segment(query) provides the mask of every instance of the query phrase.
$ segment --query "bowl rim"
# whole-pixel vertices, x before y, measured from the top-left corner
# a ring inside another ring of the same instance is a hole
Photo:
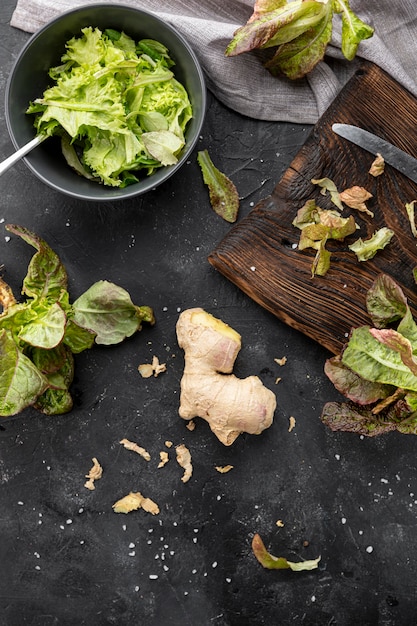
[[[56,191],[80,200],[105,202],[109,201],[113,202],[136,197],[144,194],[165,183],[183,164],[193,150],[199,138],[205,118],[207,105],[207,91],[204,73],[198,57],[185,37],[176,28],[153,12],[146,9],[139,8],[131,5],[108,2],[95,2],[90,4],[78,6],[58,14],[33,33],[20,50],[10,70],[5,89],[5,121],[9,136],[14,147],[17,151],[23,144],[18,142],[13,130],[9,105],[12,83],[15,78],[17,69],[22,59],[34,42],[57,23],[65,19],[70,15],[100,9],[114,9],[146,15],[158,22],[176,38],[187,52],[193,63],[200,88],[201,108],[200,118],[196,121],[195,134],[191,141],[187,142],[176,164],[162,167],[164,174],[160,180],[155,180],[152,175],[124,188],[104,186],[98,183],[91,183],[97,186],[97,193],[88,194],[71,190],[53,182],[36,169],[30,160],[30,154],[21,159],[32,173],[45,184]],[[139,184],[141,189],[136,189]],[[156,172],[162,172],[162,168]],[[108,193],[103,193],[103,189]]]

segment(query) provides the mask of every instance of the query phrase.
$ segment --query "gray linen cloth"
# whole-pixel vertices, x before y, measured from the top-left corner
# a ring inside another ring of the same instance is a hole
[[[246,53],[237,57],[226,57],[224,52],[236,29],[245,23],[252,13],[255,0],[123,0],[121,3],[150,11],[167,21],[186,38],[198,57],[204,70],[208,87],[225,105],[242,114],[256,119],[311,124],[316,122],[346,82],[362,58],[376,63],[417,97],[417,25],[416,0],[351,0],[350,6],[362,19],[375,28],[373,37],[361,43],[355,61],[346,62],[340,50],[340,17],[335,16],[333,37],[325,58],[305,79],[294,81],[272,77],[263,67],[257,55],[253,53]],[[47,22],[61,13],[81,5],[96,4],[99,0],[18,0],[11,21],[12,26],[31,33],[35,32]]]

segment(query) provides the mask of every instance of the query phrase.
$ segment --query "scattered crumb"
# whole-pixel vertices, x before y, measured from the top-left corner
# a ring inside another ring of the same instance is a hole
[[[285,356],[281,357],[283,358],[275,358],[274,360],[277,364],[281,366],[285,365],[287,361],[287,357]]]
[[[292,416],[290,416],[289,419],[289,425],[288,432],[290,432],[295,428],[296,422],[295,418]]]
[[[185,470],[183,475],[181,479],[184,483],[188,481],[191,477],[193,469],[192,467],[191,456],[190,452],[185,444],[181,444],[176,447],[176,458],[179,465]]]
[[[277,377],[275,380],[275,384],[278,384],[282,379],[281,377]]]
[[[160,364],[158,357],[154,356],[153,355],[152,364],[141,364],[137,367],[139,372],[143,378],[148,378],[152,376],[157,377],[161,373],[166,372],[166,363]]]
[[[195,423],[194,420],[189,420],[186,424],[186,428],[191,431],[194,431],[195,427]]]
[[[277,519],[276,526],[277,526],[281,528],[284,527],[284,523],[280,518],[278,521]]]
[[[138,370],[142,378],[148,378],[154,375],[152,364],[141,364],[138,366]]]
[[[133,451],[137,453],[145,459],[145,460],[150,461],[151,458],[149,452],[135,443],[130,441],[127,439],[122,439],[119,443],[123,445],[127,449]]]
[[[160,457],[160,463],[158,464],[158,468],[159,468],[163,467],[169,460],[169,457],[167,452],[166,451],[162,451],[159,453]]]
[[[129,494],[116,502],[112,507],[115,513],[124,513],[126,514],[130,512],[141,508],[147,512],[151,513],[153,515],[159,514],[159,508],[157,504],[149,498],[145,498],[140,492],[130,492]]]
[[[233,465],[227,465],[225,466],[216,466],[215,469],[220,473],[226,473],[233,469]]]
[[[374,161],[373,161],[369,170],[369,174],[370,174],[375,177],[380,175],[384,173],[385,167],[385,163],[384,159],[381,154],[377,153],[377,156]]]
[[[171,448],[173,444],[172,441],[168,441],[170,440],[166,441],[165,440],[165,445],[167,448]]]
[[[93,466],[85,477],[89,478],[83,486],[90,490],[94,490],[95,486],[94,481],[100,479],[102,476],[103,470],[96,457],[92,458]]]

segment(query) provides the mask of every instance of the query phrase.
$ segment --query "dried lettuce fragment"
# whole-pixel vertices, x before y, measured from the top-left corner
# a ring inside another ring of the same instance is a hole
[[[340,200],[349,207],[357,210],[366,213],[372,217],[374,216],[373,212],[369,210],[365,203],[374,196],[363,187],[356,185],[352,187],[347,189],[346,189],[340,193]]]
[[[259,563],[266,569],[290,569],[293,571],[309,571],[318,568],[321,556],[313,560],[309,560],[298,562],[293,562],[289,561],[284,557],[278,557],[274,556],[268,552],[259,534],[255,534],[252,541],[252,549],[255,556]]]
[[[369,174],[375,177],[379,176],[383,174],[385,170],[385,161],[383,157],[380,153],[377,153],[377,155],[373,162],[372,162],[371,166],[369,170]]]
[[[237,190],[233,182],[214,165],[207,150],[198,151],[197,159],[202,172],[204,183],[208,186],[210,202],[213,209],[218,215],[228,222],[232,223],[236,221],[239,208],[239,198]]]
[[[337,207],[341,212],[343,209],[343,205],[341,201],[340,194],[335,184],[331,179],[325,177],[320,179],[312,179],[311,182],[316,185],[322,188],[321,189],[320,193],[325,196],[328,191],[330,195],[331,200]]]
[[[415,220],[415,208],[416,200],[413,201],[405,204],[405,206],[410,225],[411,231],[414,237],[417,238],[417,230]]]

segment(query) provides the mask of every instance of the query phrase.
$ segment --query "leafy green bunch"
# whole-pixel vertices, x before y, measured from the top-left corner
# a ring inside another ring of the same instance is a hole
[[[171,68],[174,64],[166,47],[158,41],[147,39],[136,42],[124,33],[109,29],[104,32],[88,27],[81,30],[81,37],[74,37],[67,42],[61,65],[50,69],[49,74],[55,83],[29,105],[27,113],[36,115],[34,123],[38,134],[45,136],[58,135],[62,137],[62,150],[67,161],[79,174],[107,185],[124,187],[137,181],[139,172],[149,175],[162,166],[174,165],[185,143],[185,129],[192,116],[192,108],[186,89],[175,77]]]
[[[226,50],[226,56],[233,56],[256,49],[272,49],[272,55],[265,63],[265,67],[275,76],[285,75],[288,79],[299,79],[308,74],[323,57],[332,38],[334,14],[340,14],[342,21],[342,33],[341,50],[346,59],[350,61],[355,57],[360,41],[372,37],[374,29],[362,21],[351,9],[348,0],[256,0],[253,13],[247,23],[236,31]]]
[[[74,355],[92,347],[94,343],[106,345],[116,344],[140,330],[143,322],[154,324],[153,310],[147,306],[139,307],[133,304],[127,291],[110,282],[100,281],[94,284],[71,305],[67,288],[67,273],[57,254],[40,238],[25,228],[17,225],[6,225],[7,230],[19,236],[38,251],[30,261],[27,274],[23,282],[22,293],[25,297],[25,302],[17,302],[10,287],[0,278],[0,303],[4,309],[0,316],[0,415],[5,417],[16,414],[31,405],[48,415],[67,413],[72,408],[73,402],[69,390],[74,374]]]
[[[340,354],[327,360],[324,371],[335,386],[350,401],[346,403],[330,402],[325,405],[322,412],[322,421],[333,430],[349,431],[371,436],[394,430],[404,433],[417,434],[417,325],[402,289],[390,276],[381,273],[367,293],[366,306],[373,325],[354,328],[345,347]]]

